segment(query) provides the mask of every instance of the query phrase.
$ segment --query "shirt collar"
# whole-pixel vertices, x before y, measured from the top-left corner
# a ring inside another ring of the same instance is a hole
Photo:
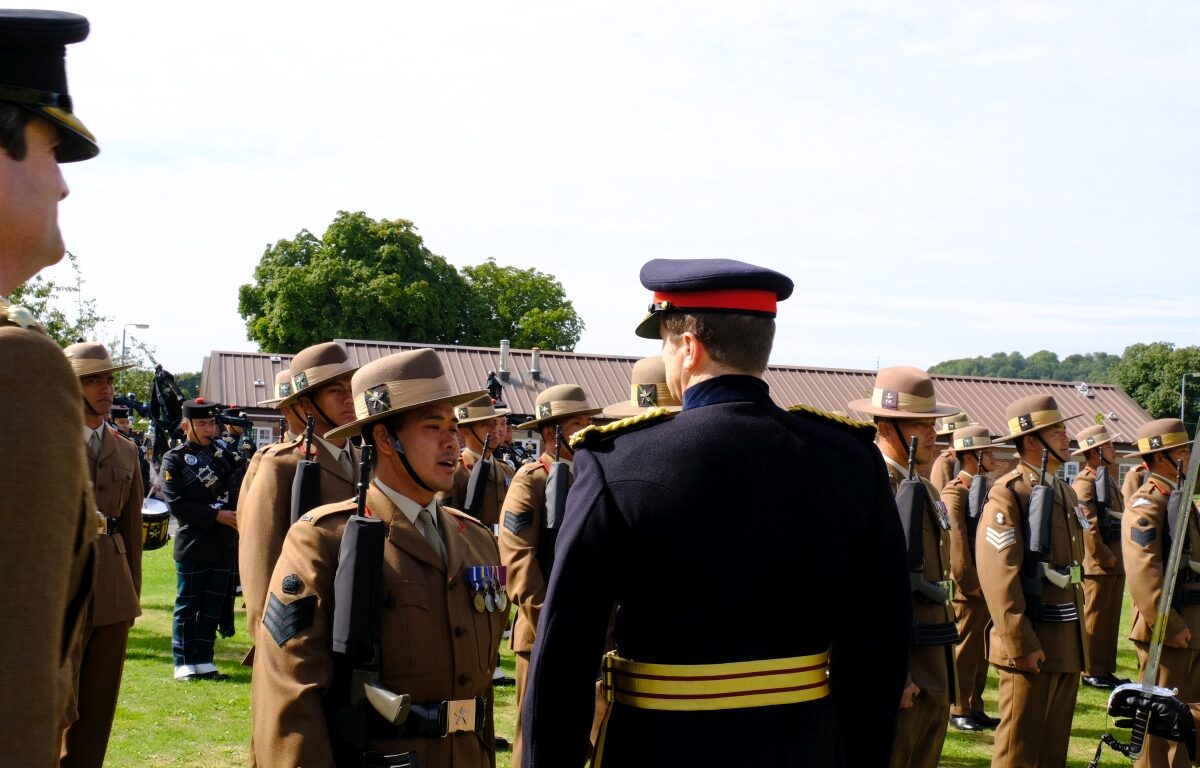
[[[1173,490],[1177,488],[1177,483],[1174,479],[1163,476],[1156,473],[1150,473],[1152,477],[1157,478],[1167,484],[1169,488]]]
[[[327,450],[331,453],[335,460],[340,461],[341,456],[344,452],[348,454],[350,443],[348,440],[340,447],[333,444],[321,437],[314,434],[314,438],[321,444],[325,446]]]
[[[373,482],[415,528],[419,514],[422,509],[428,509],[436,529],[438,525],[437,504],[436,497],[423,507],[413,500],[389,487],[376,477]]]
[[[88,444],[91,440],[93,434],[98,434],[102,441],[103,437],[103,431],[105,428],[103,421],[98,428],[93,429],[84,424],[83,427],[83,435],[85,444]]]
[[[477,453],[468,447],[464,447],[464,452],[472,457],[475,462],[481,461],[483,457],[481,454]]]

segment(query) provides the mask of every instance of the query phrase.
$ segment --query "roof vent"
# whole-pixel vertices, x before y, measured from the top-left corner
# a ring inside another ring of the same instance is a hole
[[[263,379],[255,379],[254,382],[254,386],[257,387],[264,387],[265,383]]]
[[[535,346],[532,350],[532,360],[529,372],[533,380],[537,381],[541,381],[540,358],[540,349]]]
[[[1079,395],[1090,398],[1094,398],[1095,396],[1090,387],[1086,382],[1081,382],[1075,387]]]
[[[507,367],[509,351],[510,351],[510,341],[507,339],[502,339],[500,343],[500,357],[498,370],[498,374],[501,380],[505,382],[509,381],[510,373]]]
[[[280,355],[270,355],[270,362],[275,363],[283,362]]]

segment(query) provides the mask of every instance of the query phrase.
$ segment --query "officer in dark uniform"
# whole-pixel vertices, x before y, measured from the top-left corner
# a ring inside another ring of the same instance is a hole
[[[637,330],[642,337],[662,339],[668,389],[684,403],[679,414],[653,412],[578,433],[575,472],[532,659],[523,723],[525,768],[583,766],[594,709],[594,681],[603,661],[604,687],[613,703],[598,743],[594,765],[647,766],[679,765],[880,766],[887,764],[905,675],[912,611],[901,527],[871,426],[803,408],[787,412],[774,405],[762,377],[773,340],[776,303],[792,294],[793,282],[778,272],[731,260],[654,260],[642,267],[641,283],[655,292],[650,311]],[[602,657],[605,631],[615,604],[615,652]],[[871,595],[871,611],[862,610],[862,596]]]
[[[228,631],[232,633],[232,572],[237,562],[237,482],[241,469],[241,458],[215,443],[217,407],[199,398],[183,402],[183,427],[187,440],[165,453],[162,466],[164,496],[172,514],[179,522],[174,548],[177,570],[178,590],[174,613],[172,644],[176,680],[222,679],[212,661],[218,625],[226,629],[224,618],[229,620]]]

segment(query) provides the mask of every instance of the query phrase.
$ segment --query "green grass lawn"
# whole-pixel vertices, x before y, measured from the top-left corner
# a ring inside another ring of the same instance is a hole
[[[172,678],[171,617],[175,592],[174,564],[169,546],[144,555],[143,614],[131,632],[123,683],[106,765],[121,768],[150,768],[154,766],[193,766],[203,768],[245,765],[250,725],[250,670],[239,664],[250,644],[244,630],[244,614],[237,614],[238,633],[230,640],[218,639],[216,664],[231,677],[228,681],[176,683]],[[1111,726],[1105,715],[1106,693],[1082,686],[1075,716],[1068,766],[1083,768],[1090,761],[1099,738]],[[967,734],[950,730],[943,752],[942,765],[951,768],[990,765],[992,733]],[[514,690],[510,687],[497,689],[497,733],[511,737],[514,718]],[[1136,662],[1132,646],[1125,641],[1120,654],[1118,676],[1135,677]],[[997,681],[992,671],[985,696],[987,713],[996,715]],[[1129,761],[1106,749],[1103,765],[1129,765]],[[512,675],[512,653],[501,647],[502,664]],[[497,764],[502,768],[509,767],[509,753],[501,752]],[[1129,613],[1125,611],[1121,637],[1127,636]]]

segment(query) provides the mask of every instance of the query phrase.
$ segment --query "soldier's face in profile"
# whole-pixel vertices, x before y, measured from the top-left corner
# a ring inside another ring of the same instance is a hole
[[[1043,439],[1056,454],[1060,457],[1068,457],[1069,453],[1070,441],[1064,424],[1058,424],[1041,431],[1041,434]]]
[[[406,413],[401,426],[395,432],[413,469],[423,481],[436,491],[447,491],[452,489],[455,468],[460,452],[457,423],[450,405],[441,402]],[[412,480],[401,468],[398,473],[404,480]],[[407,489],[398,489],[407,494]]]
[[[350,378],[348,376],[322,386],[311,396],[313,403],[320,408],[328,418],[332,420],[334,426],[341,426],[355,420],[356,416],[354,409]],[[307,414],[322,419],[321,414],[310,408],[308,403],[301,398],[300,402]]]
[[[55,157],[55,148],[59,141],[58,131],[49,122],[39,118],[32,118],[25,130],[28,152],[19,162],[0,149],[0,257],[2,282],[0,292],[6,294],[42,269],[59,261],[64,253],[64,246],[57,220],[57,205],[69,192]]]
[[[1102,462],[1106,464],[1113,464],[1116,460],[1116,451],[1113,443],[1107,443],[1101,447],[1100,451]]]
[[[117,418],[112,420],[116,426],[123,434],[130,434],[131,426],[129,418]]]
[[[900,422],[899,434],[906,450],[914,435],[918,439],[916,463],[921,466],[931,464],[938,454],[938,448],[936,444],[936,434],[933,417],[928,419],[905,419]]]
[[[81,377],[81,386],[84,398],[95,413],[106,414],[111,410],[115,393],[114,384],[114,377],[110,374],[101,374],[92,376]]]

